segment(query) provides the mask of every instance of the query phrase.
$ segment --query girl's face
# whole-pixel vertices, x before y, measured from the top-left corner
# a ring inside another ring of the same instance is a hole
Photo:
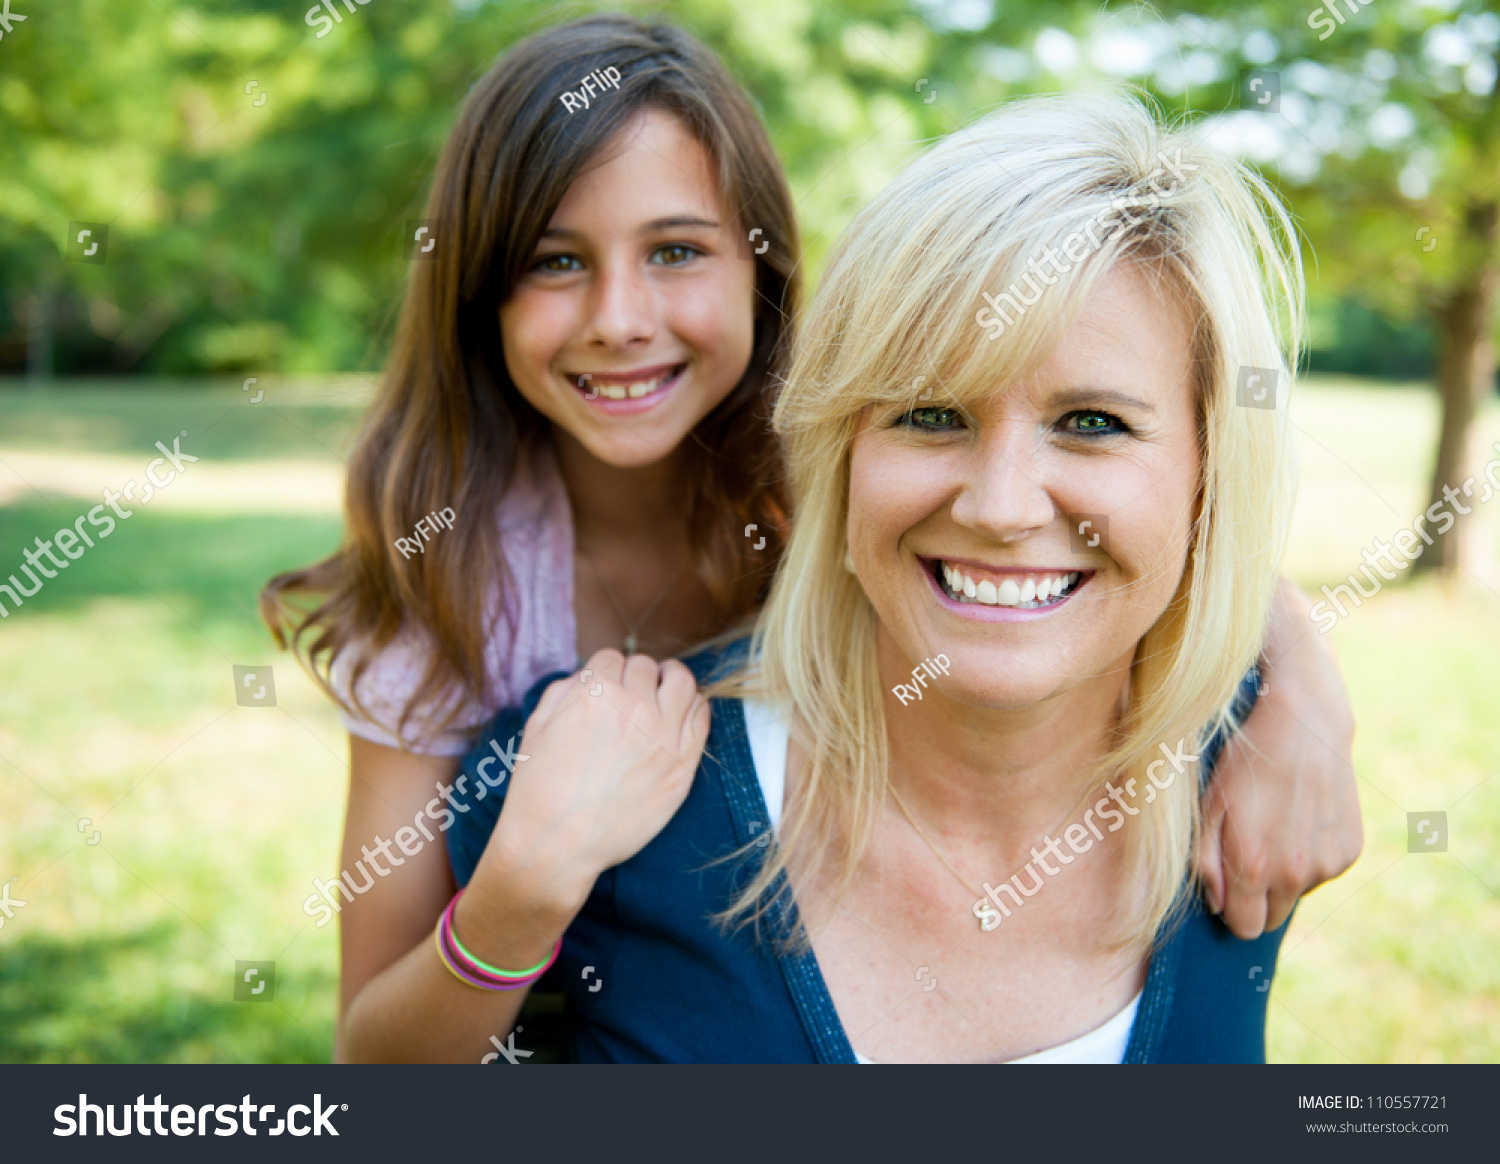
[[[946,653],[950,674],[936,678],[937,689],[973,707],[1014,708],[1030,705],[1122,667],[1170,601],[1181,579],[1192,526],[1200,462],[1187,312],[1147,281],[1133,264],[1122,263],[1097,284],[1068,333],[1037,374],[990,398],[972,417],[943,407],[866,411],[852,448],[848,537],[859,579],[880,617],[883,656],[894,650],[900,668]]]
[[[667,457],[743,377],[753,347],[756,265],[736,220],[721,206],[710,153],[673,116],[652,109],[631,122],[605,152],[608,156],[573,182],[538,243],[530,268],[498,312],[507,367],[522,396],[598,459],[621,469],[648,465]]]

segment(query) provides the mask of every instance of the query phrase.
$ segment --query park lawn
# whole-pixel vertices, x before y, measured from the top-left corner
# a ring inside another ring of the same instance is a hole
[[[337,963],[336,925],[317,926],[300,909],[311,879],[334,871],[347,770],[345,737],[331,706],[292,662],[276,652],[256,614],[255,591],[271,573],[308,562],[337,546],[341,529],[336,496],[315,513],[250,484],[238,494],[203,487],[228,461],[283,474],[299,464],[326,477],[359,417],[360,394],[341,402],[325,392],[280,399],[275,388],[255,407],[234,383],[187,392],[119,387],[45,393],[0,392],[0,466],[10,449],[54,450],[82,480],[65,492],[27,495],[0,510],[0,544],[5,555],[83,514],[105,485],[118,489],[144,466],[155,441],[189,430],[180,447],[202,458],[161,494],[161,502],[134,513],[0,626],[0,792],[10,809],[0,821],[0,877],[21,876],[11,895],[27,901],[0,933],[0,1061],[326,1061],[331,1054]],[[235,962],[275,960],[275,997],[266,1005],[231,1001]],[[274,664],[275,708],[237,707],[231,666]],[[133,453],[138,469],[124,476],[114,466]],[[100,454],[103,468],[90,477],[90,452]]]
[[[336,926],[318,927],[301,909],[312,879],[335,873],[347,765],[343,732],[330,705],[288,658],[275,653],[255,613],[255,593],[266,576],[332,550],[341,530],[335,501],[294,505],[274,489],[227,489],[214,472],[325,475],[346,448],[366,392],[354,381],[334,391],[267,382],[261,407],[234,381],[176,389],[130,381],[43,392],[0,390],[0,477],[17,451],[70,458],[49,490],[0,501],[0,564],[8,574],[24,545],[83,514],[104,486],[120,488],[119,456],[146,462],[154,442],[188,429],[181,446],[204,457],[169,488],[171,504],[140,510],[0,626],[0,876],[26,904],[0,930],[0,1061],[321,1061],[331,1054],[337,967]],[[1497,1061],[1500,1053],[1500,733],[1500,597],[1473,581],[1451,588],[1432,582],[1388,587],[1332,630],[1360,723],[1355,755],[1368,842],[1351,872],[1303,901],[1286,941],[1269,1011],[1268,1052],[1277,1061]],[[1355,568],[1360,547],[1409,525],[1423,496],[1435,412],[1420,390],[1330,385],[1307,388],[1292,415],[1305,436],[1304,490],[1287,569],[1310,590]],[[275,960],[275,998],[264,1004],[231,1001],[236,961]],[[237,707],[231,665],[274,666],[276,707]],[[1448,852],[1408,854],[1407,812],[1448,812]],[[1500,439],[1500,413],[1491,406],[1482,422]]]

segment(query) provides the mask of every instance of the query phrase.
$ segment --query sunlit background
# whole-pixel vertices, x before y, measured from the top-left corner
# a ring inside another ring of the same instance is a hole
[[[312,878],[334,875],[347,771],[344,734],[329,704],[268,638],[254,610],[261,582],[338,545],[343,458],[380,366],[405,268],[400,246],[458,102],[493,57],[526,33],[597,6],[370,0],[319,35],[305,3],[13,1],[0,33],[0,580],[24,563],[23,550],[80,519],[174,443],[197,460],[45,586],[0,622],[0,891],[0,1061],[318,1061],[330,1057],[337,970],[336,931],[301,912]],[[1303,454],[1303,484],[1287,571],[1309,591],[1344,580],[1376,538],[1388,539],[1500,452],[1493,344],[1500,265],[1500,113],[1495,94],[1500,17],[1464,3],[1111,5],[854,0],[691,1],[608,7],[676,20],[713,46],[755,98],[791,177],[812,279],[844,222],[923,143],[1017,93],[1128,84],[1149,93],[1169,115],[1198,119],[1281,187],[1301,225],[1312,300],[1310,374],[1290,406]],[[1283,1061],[1496,1061],[1500,1048],[1500,498],[1466,516],[1399,584],[1390,584],[1332,630],[1360,723],[1355,752],[1368,844],[1354,869],[1304,900],[1286,942],[1270,1005],[1269,1055]],[[275,961],[274,999],[234,1002],[236,961]],[[1447,813],[1446,852],[1408,852],[1408,813]],[[276,706],[240,706],[232,667],[272,668]]]

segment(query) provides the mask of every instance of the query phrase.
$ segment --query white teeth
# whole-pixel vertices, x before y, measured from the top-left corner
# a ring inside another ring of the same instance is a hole
[[[636,399],[646,396],[658,388],[667,377],[659,376],[651,380],[635,382],[627,385],[621,384],[602,384],[595,381],[592,386],[598,395],[611,400]],[[577,386],[587,391],[590,387],[591,376],[586,379],[575,377],[574,381]]]
[[[999,583],[986,579],[977,582],[958,568],[940,562],[942,576],[949,591],[956,596],[987,605],[1016,606],[1035,608],[1049,604],[1076,585],[1080,577],[1078,572],[1055,575],[1022,576],[1019,582],[1013,577],[1003,578]]]

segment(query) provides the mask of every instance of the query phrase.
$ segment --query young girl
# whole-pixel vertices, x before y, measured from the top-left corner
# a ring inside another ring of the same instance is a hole
[[[439,163],[424,219],[432,252],[418,254],[382,390],[349,461],[347,542],[331,559],[271,580],[261,604],[279,644],[291,644],[340,703],[350,732],[351,780],[339,878],[308,899],[309,916],[340,912],[342,959],[337,1057],[354,1041],[365,1055],[402,1002],[405,976],[435,957],[431,928],[455,889],[442,846],[421,836],[446,827],[486,791],[454,780],[460,757],[476,729],[548,671],[571,669],[603,647],[665,659],[750,617],[763,599],[786,536],[788,513],[777,446],[769,428],[771,392],[785,367],[799,294],[798,243],[791,199],[776,157],[746,97],[709,50],[678,29],[610,15],[563,24],[513,47],[472,90]],[[1360,850],[1359,821],[1348,762],[1300,726],[1347,743],[1353,728],[1335,671],[1298,611],[1284,611],[1269,627],[1265,664],[1274,680],[1215,779],[1202,864],[1212,903],[1243,937],[1281,923],[1298,894],[1347,867]]]

